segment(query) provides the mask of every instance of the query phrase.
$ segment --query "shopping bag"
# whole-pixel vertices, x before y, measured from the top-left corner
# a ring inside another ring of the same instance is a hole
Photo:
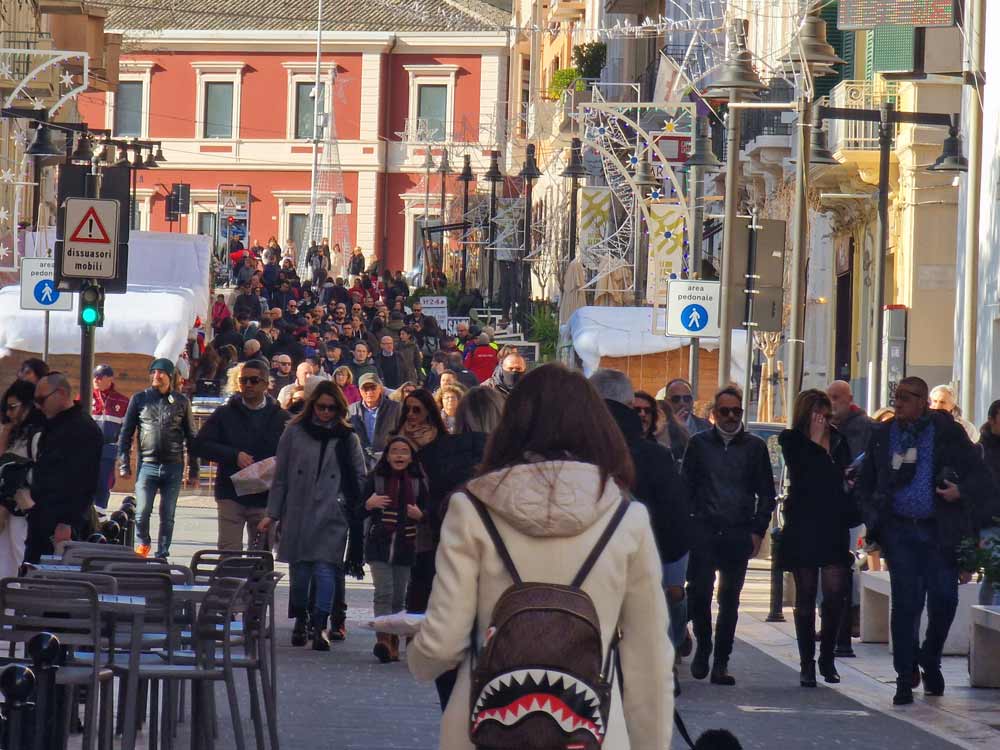
[[[270,457],[254,463],[236,472],[230,477],[237,495],[242,496],[261,493],[269,490],[273,481],[276,463],[276,457]]]

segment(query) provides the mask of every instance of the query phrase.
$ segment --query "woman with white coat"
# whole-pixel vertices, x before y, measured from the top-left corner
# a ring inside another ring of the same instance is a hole
[[[583,376],[558,365],[545,365],[527,374],[509,396],[500,425],[490,439],[479,476],[468,483],[468,490],[486,506],[524,582],[568,584],[615,515],[634,469],[622,435],[599,396]],[[603,747],[609,750],[662,750],[670,745],[673,710],[672,648],[666,635],[668,618],[662,590],[660,561],[645,507],[633,501],[581,587],[592,599],[600,622],[603,653],[607,654],[617,628],[622,632],[619,648],[622,679],[613,678],[611,706]],[[436,558],[437,572],[425,619],[407,654],[410,670],[418,680],[430,680],[458,666],[457,682],[442,719],[440,749],[470,750],[470,648],[485,642],[495,603],[512,581],[468,493],[460,490],[451,497]]]

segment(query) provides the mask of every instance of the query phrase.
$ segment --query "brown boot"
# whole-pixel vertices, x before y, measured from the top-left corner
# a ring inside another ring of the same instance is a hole
[[[374,656],[382,663],[388,663],[392,657],[391,637],[385,633],[376,633],[376,643],[373,649]]]
[[[395,662],[400,660],[399,649],[399,635],[389,635],[390,645],[390,659]]]

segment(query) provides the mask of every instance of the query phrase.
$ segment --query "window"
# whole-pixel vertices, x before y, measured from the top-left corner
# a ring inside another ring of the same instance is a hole
[[[234,90],[234,84],[230,82],[205,82],[204,88],[203,132],[205,138],[222,138],[227,139],[233,137]]]
[[[448,85],[418,85],[417,119],[426,122],[428,140],[441,141],[446,140],[447,116],[447,103]]]
[[[325,84],[320,83],[314,96],[314,82],[296,82],[295,87],[295,115],[294,138],[299,139],[312,139],[315,120],[316,107],[314,103],[318,100],[321,104],[319,109],[321,114],[325,108]],[[323,129],[321,124],[316,130],[317,138],[323,138]]]
[[[212,237],[214,238],[215,232],[216,217],[214,213],[201,212],[197,214],[197,234]]]
[[[115,93],[114,106],[114,136],[142,137],[142,123],[143,81],[128,81],[119,83]]]

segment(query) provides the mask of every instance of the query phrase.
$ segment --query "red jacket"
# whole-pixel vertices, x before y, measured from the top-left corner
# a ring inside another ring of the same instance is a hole
[[[116,391],[113,385],[104,393],[96,389],[93,390],[93,400],[92,417],[102,431],[105,444],[117,444],[119,435],[130,400],[122,394]]]
[[[488,345],[478,345],[467,354],[465,358],[465,366],[476,376],[481,384],[491,377],[498,363],[498,352],[496,343],[492,343]]]

